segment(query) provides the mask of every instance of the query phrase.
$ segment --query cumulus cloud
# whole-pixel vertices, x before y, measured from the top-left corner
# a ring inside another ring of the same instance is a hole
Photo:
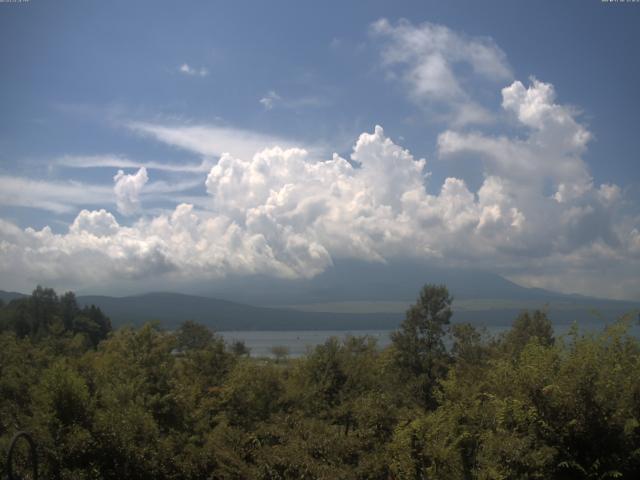
[[[103,209],[95,211],[82,210],[77,216],[72,224],[69,228],[70,232],[74,234],[81,234],[84,232],[98,237],[109,236],[116,234],[120,227],[114,216],[110,213]]]
[[[514,218],[525,234],[521,240],[511,246],[520,255],[504,263],[505,267],[514,271],[510,278],[531,285],[564,290],[571,284],[575,290],[595,294],[603,288],[600,276],[593,274],[599,270],[615,271],[632,279],[628,265],[637,265],[638,261],[633,249],[633,233],[637,220],[622,214],[621,191],[618,185],[604,184],[596,187],[588,166],[582,156],[592,135],[579,121],[574,109],[557,103],[553,86],[533,78],[528,86],[517,80],[502,90],[502,108],[513,116],[514,123],[524,133],[513,136],[491,136],[476,132],[445,131],[438,137],[438,152],[441,157],[483,161],[486,180],[478,193],[481,198],[484,189],[495,190],[490,184],[498,180],[505,209],[510,205],[518,211]],[[613,280],[608,294],[619,296],[637,295],[632,288],[621,286],[626,282]]]
[[[482,158],[487,172],[510,180],[517,188],[528,192],[532,190],[541,191],[544,183],[551,183],[555,190],[551,198],[561,203],[577,199],[591,190],[593,181],[587,165],[582,157],[590,137],[589,131],[575,119],[572,109],[555,103],[555,93],[552,85],[533,79],[527,88],[518,80],[502,90],[502,106],[505,111],[515,114],[515,119],[527,134],[524,138],[501,136],[494,137],[478,133],[463,133],[453,130],[444,131],[438,138],[439,153],[444,156],[467,154]]]
[[[171,271],[174,267],[163,252],[160,241],[152,237],[140,238],[142,232],[118,225],[112,215],[104,210],[92,211],[83,210],[79,213],[66,234],[55,234],[48,226],[39,231],[31,228],[20,229],[8,222],[0,219],[0,271],[13,273],[14,278],[10,279],[3,275],[2,287],[6,288],[11,284],[18,288],[28,288],[39,282],[76,288],[83,285],[108,285],[124,279],[150,278]]]
[[[122,170],[118,170],[117,174],[113,177],[115,183],[114,187],[114,191],[116,198],[116,203],[118,211],[124,215],[131,215],[137,212],[140,207],[140,202],[139,197],[142,190],[148,179],[146,168],[142,167],[134,174],[125,174]]]
[[[179,204],[173,211],[139,219],[130,226],[121,226],[107,210],[81,211],[66,233],[55,234],[48,228],[23,230],[5,222],[0,239],[0,268],[21,272],[42,283],[61,275],[70,282],[87,283],[147,276],[196,279],[219,278],[228,275],[263,274],[289,278],[313,277],[344,257],[383,262],[403,257],[440,260],[449,265],[471,265],[500,271],[533,284],[544,283],[543,277],[563,265],[582,275],[599,264],[597,260],[628,265],[639,262],[637,225],[614,222],[620,190],[614,185],[603,185],[561,202],[545,193],[543,183],[526,186],[521,174],[489,161],[484,182],[474,193],[461,178],[447,178],[438,191],[426,190],[427,163],[389,139],[380,126],[370,133],[361,134],[348,161],[335,153],[331,159],[316,162],[305,149],[273,147],[262,150],[247,160],[225,153],[204,179],[209,199],[199,210],[190,204]],[[137,195],[147,180],[144,168],[134,174],[115,176],[122,187],[120,208],[129,213],[136,208]],[[557,177],[569,181],[560,165]],[[92,267],[75,267],[90,258]],[[545,165],[546,159],[527,158]]]
[[[496,82],[512,79],[512,74],[504,53],[490,38],[467,37],[444,26],[428,23],[416,26],[405,20],[401,20],[394,24],[383,18],[372,24],[371,29],[374,36],[385,42],[382,51],[382,61],[391,77],[400,79],[409,89],[409,94],[413,100],[424,105],[436,105],[448,109],[448,120],[457,125],[476,123],[485,123],[491,119],[491,113],[474,101],[467,92],[468,88],[466,80],[472,81],[464,70],[470,70],[473,75],[473,82],[484,81]]]
[[[266,275],[288,278],[313,277],[344,258],[386,263],[409,258],[491,270],[528,285],[603,296],[636,297],[640,255],[640,215],[626,210],[622,188],[614,184],[596,184],[583,157],[592,136],[574,109],[560,103],[552,85],[533,78],[527,84],[513,80],[504,54],[490,39],[465,37],[440,25],[379,21],[372,26],[373,34],[384,41],[383,61],[389,73],[408,85],[411,97],[420,103],[445,105],[451,115],[449,126],[437,138],[437,156],[446,161],[481,162],[483,174],[479,188],[472,188],[461,178],[447,177],[437,189],[427,188],[428,164],[386,136],[381,126],[359,135],[348,158],[324,155],[318,149],[277,137],[227,127],[129,122],[128,129],[205,158],[187,168],[206,189],[206,197],[171,197],[178,206],[122,224],[107,210],[81,210],[65,232],[55,233],[48,227],[34,231],[0,219],[0,273],[0,287],[17,288],[1,282],[22,279],[27,288],[37,283],[104,286],[128,279],[204,280],[232,275]],[[118,172],[113,180],[117,211],[129,217],[139,211],[143,195],[185,191],[195,185],[191,180],[174,184],[148,183],[147,167],[173,172],[175,167],[157,163],[136,164],[125,158],[88,157],[62,159],[61,165],[137,168],[135,173]],[[68,200],[62,186],[0,177],[0,201],[11,206],[50,203],[49,209],[69,212],[85,207],[77,199],[85,187],[78,184]],[[487,111],[466,92],[470,71],[474,79],[502,85],[499,116]],[[508,123],[501,134],[472,130],[491,115]]]
[[[430,255],[436,242],[415,228],[422,219],[436,223],[448,234],[457,211],[462,209],[475,210],[473,195],[460,183],[445,188],[441,198],[428,196],[424,189],[425,161],[413,159],[409,152],[391,142],[379,126],[373,133],[361,135],[353,150],[352,163],[336,155],[325,161],[313,161],[305,150],[274,147],[258,153],[247,161],[225,154],[207,175],[206,184],[211,203],[208,211],[195,211],[192,205],[181,204],[173,212],[139,220],[129,227],[119,226],[110,213],[82,211],[66,234],[54,234],[47,228],[39,231],[10,228],[11,237],[1,238],[7,254],[11,250],[11,262],[25,272],[33,272],[33,266],[42,262],[47,266],[38,272],[41,277],[60,275],[59,261],[68,266],[95,254],[95,271],[105,262],[105,271],[113,274],[115,267],[108,262],[113,257],[124,270],[121,275],[139,275],[159,269],[168,274],[202,277],[261,273],[284,277],[309,277],[319,273],[332,264],[334,258],[355,257],[379,261],[407,250],[407,245],[414,244],[414,253]],[[127,186],[124,209],[128,211],[134,207],[137,189],[146,182],[145,171],[141,169],[134,175],[117,174],[116,181]],[[87,272],[68,268],[65,275],[75,275],[78,282]],[[82,280],[103,281],[106,274]],[[470,200],[472,205],[450,206]]]
[[[203,67],[199,68],[195,68],[185,63],[178,68],[179,72],[185,75],[192,76],[197,76],[204,77],[208,75],[208,70]]]

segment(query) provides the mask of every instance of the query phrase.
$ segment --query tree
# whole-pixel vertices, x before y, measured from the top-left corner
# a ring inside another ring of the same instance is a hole
[[[510,331],[505,334],[504,341],[505,348],[517,356],[520,353],[530,340],[536,338],[539,343],[543,346],[549,346],[553,345],[555,341],[552,324],[545,311],[535,310],[532,315],[526,310],[516,318]]]
[[[102,312],[100,308],[93,305],[83,308],[83,313],[89,317],[92,321],[98,325],[99,331],[99,340],[105,339],[111,331],[112,327],[110,319]]]
[[[482,366],[488,358],[488,348],[483,342],[482,333],[469,323],[460,323],[452,326],[451,331],[453,339],[453,344],[451,350],[451,354],[458,365],[473,366]]]
[[[287,346],[278,345],[271,347],[270,351],[275,358],[276,362],[277,363],[281,363],[280,362],[288,357],[290,353],[290,349]]]
[[[36,335],[41,337],[46,335],[49,331],[50,326],[53,324],[55,319],[59,317],[59,303],[57,294],[52,288],[44,288],[38,285],[28,300],[29,311],[33,324],[32,331],[32,335]]]
[[[242,356],[249,356],[250,354],[250,348],[247,347],[244,341],[241,340],[237,340],[232,343],[230,348],[232,353],[237,356],[241,357]]]
[[[64,325],[65,329],[69,331],[73,330],[73,325],[75,317],[79,315],[80,311],[75,294],[70,291],[63,294],[60,298],[60,311]]]
[[[97,307],[93,305],[79,308],[74,292],[68,292],[59,297],[53,289],[39,286],[33,292],[31,296],[12,300],[6,307],[0,310],[0,323],[3,329],[13,330],[20,338],[28,336],[32,339],[41,340],[50,337],[68,337],[72,334],[81,333],[95,347],[100,341],[105,339],[111,330],[111,323],[109,318]]]
[[[408,376],[407,380],[413,382],[414,392],[421,404],[429,409],[435,407],[434,388],[437,380],[444,377],[447,368],[448,358],[443,339],[446,332],[445,327],[450,324],[452,298],[444,285],[427,284],[422,289],[416,302],[406,313],[406,318],[401,325],[400,330],[393,333],[391,337],[395,350],[395,361],[402,374]]]
[[[231,425],[252,428],[257,422],[265,421],[280,408],[281,397],[284,391],[284,387],[279,369],[271,364],[260,365],[249,360],[245,360],[238,363],[231,372],[223,388],[222,397],[224,408],[224,415]]]
[[[90,431],[92,420],[91,401],[89,388],[80,374],[63,360],[59,360],[42,372],[40,381],[31,394],[37,427],[34,432],[37,441],[42,447],[49,468],[42,472],[45,478],[82,478],[82,472],[89,469],[95,458],[94,442]]]
[[[184,351],[193,350],[200,350],[205,348],[213,341],[214,336],[210,329],[203,325],[193,321],[189,320],[184,322],[183,322],[178,331],[177,339],[178,343],[178,348]]]

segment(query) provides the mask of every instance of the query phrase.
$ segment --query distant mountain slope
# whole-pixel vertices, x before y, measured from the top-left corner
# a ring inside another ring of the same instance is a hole
[[[115,327],[127,324],[138,325],[151,320],[158,320],[165,328],[174,328],[186,320],[198,321],[218,331],[233,330],[348,330],[395,329],[405,316],[403,311],[380,313],[352,313],[324,311],[306,311],[290,308],[265,308],[199,296],[170,293],[152,293],[143,295],[125,297],[79,296],[77,301],[82,305],[97,304],[112,320]],[[593,320],[595,310],[603,321],[610,321],[622,315],[635,310],[636,314],[640,305],[627,302],[601,301],[591,299],[592,303],[581,301],[577,303],[565,302],[550,303],[548,309],[551,318],[555,323],[584,322]],[[510,325],[520,312],[526,308],[544,308],[544,303],[530,302],[517,308],[510,303],[502,304],[497,301],[494,307],[485,302],[476,307],[468,302],[464,309],[456,309],[454,301],[454,312],[453,321],[490,325]]]
[[[414,301],[421,287],[426,283],[445,284],[456,300],[472,299],[529,300],[546,302],[555,301],[590,302],[595,299],[574,295],[568,295],[536,288],[525,288],[495,274],[478,270],[439,267],[418,262],[396,262],[392,264],[383,264],[349,260],[342,260],[314,278],[289,280],[262,276],[228,278],[193,291],[201,295],[227,299],[243,303],[266,306],[361,301]]]
[[[78,302],[82,305],[93,304],[101,308],[112,320],[114,326],[129,324],[138,325],[150,320],[159,320],[165,327],[172,328],[187,320],[197,321],[217,330],[326,330],[395,328],[402,318],[401,314],[388,313],[382,314],[350,314],[315,312],[302,312],[290,309],[277,309],[258,307],[205,297],[171,293],[149,293],[149,294],[125,297],[91,296],[78,296]]]
[[[15,292],[9,292],[0,290],[0,300],[1,300],[5,303],[7,303],[15,299],[25,297],[26,295],[21,293]]]
[[[405,306],[414,302],[424,283],[445,283],[454,298],[454,321],[499,325],[510,324],[521,310],[547,307],[552,321],[559,323],[581,321],[597,312],[605,319],[611,320],[623,314],[640,310],[640,302],[605,300],[522,287],[495,274],[480,271],[437,267],[418,263],[396,263],[389,265],[352,261],[342,261],[313,279],[286,280],[260,276],[225,279],[219,282],[193,288],[201,296],[172,293],[153,293],[122,297],[96,296],[77,296],[81,305],[96,304],[111,318],[114,326],[129,324],[138,325],[150,320],[158,320],[166,327],[173,328],[185,320],[194,320],[218,330],[335,330],[395,328],[404,317]],[[6,302],[23,294],[0,291],[0,297]]]

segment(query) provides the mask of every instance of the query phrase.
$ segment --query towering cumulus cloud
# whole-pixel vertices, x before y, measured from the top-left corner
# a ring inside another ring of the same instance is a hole
[[[381,126],[359,136],[349,160],[336,155],[325,161],[313,161],[305,149],[270,147],[245,160],[224,153],[203,180],[209,197],[209,207],[200,209],[185,203],[169,212],[135,221],[131,226],[121,226],[107,210],[81,211],[66,234],[55,234],[48,228],[23,230],[4,222],[0,239],[0,269],[24,272],[29,282],[65,279],[71,284],[153,276],[197,279],[216,278],[231,274],[263,274],[291,278],[315,276],[343,257],[378,262],[392,261],[396,258],[442,259],[449,264],[468,264],[511,272],[526,272],[543,277],[553,264],[566,269],[593,268],[600,262],[624,261],[637,264],[639,235],[633,224],[615,220],[621,191],[616,185],[594,186],[587,167],[580,156],[590,136],[567,109],[554,103],[553,87],[535,80],[528,88],[518,81],[503,89],[503,107],[528,134],[514,139],[448,130],[440,135],[438,144],[441,157],[465,155],[483,162],[486,179],[475,193],[460,178],[447,178],[439,190],[431,193],[425,187],[427,163],[388,139]],[[148,177],[143,167],[131,176],[119,171],[114,180],[119,212],[131,215],[139,206],[138,196]],[[549,182],[554,187],[552,192],[545,191]]]
[[[139,196],[142,189],[148,180],[147,171],[145,167],[141,167],[136,174],[127,175],[120,169],[113,179],[115,183],[114,188],[114,192],[116,196],[116,203],[119,212],[124,215],[131,215],[135,213],[139,210],[140,206]]]

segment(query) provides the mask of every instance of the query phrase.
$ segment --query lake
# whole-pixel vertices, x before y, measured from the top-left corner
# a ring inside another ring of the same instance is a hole
[[[336,330],[318,330],[314,331],[226,331],[218,332],[228,343],[239,340],[244,342],[253,357],[272,356],[270,349],[275,346],[283,346],[289,348],[289,357],[298,357],[304,355],[307,350],[323,343],[331,337],[345,338],[349,335],[356,336],[371,336],[377,339],[378,346],[383,347],[387,346],[391,341],[389,336],[392,330],[356,330],[352,331]]]
[[[305,354],[310,349],[323,343],[331,337],[343,339],[349,336],[370,336],[376,339],[379,347],[384,348],[391,343],[390,335],[393,330],[308,330],[304,331],[224,331],[218,332],[228,343],[239,340],[244,342],[249,349],[252,357],[272,357],[271,348],[275,346],[283,346],[289,348],[289,357],[299,357]],[[580,324],[581,331],[585,332],[589,331],[596,332],[601,331],[606,322],[593,318]],[[555,323],[554,328],[557,337],[566,334],[571,327],[572,323]],[[497,335],[511,327],[503,325],[486,325],[487,334]],[[630,332],[636,336],[640,336],[640,326],[635,322]]]

